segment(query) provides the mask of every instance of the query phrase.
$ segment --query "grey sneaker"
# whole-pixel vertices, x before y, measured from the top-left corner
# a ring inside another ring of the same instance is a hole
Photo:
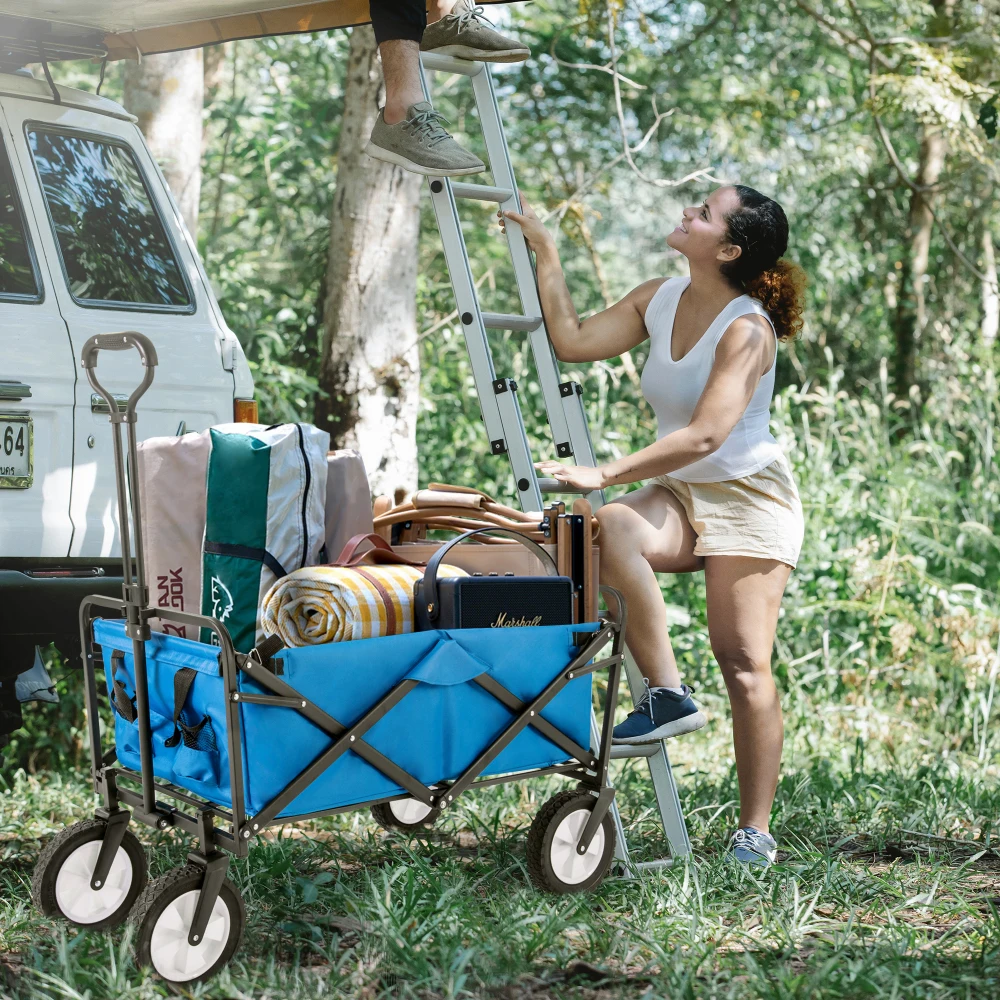
[[[482,172],[486,165],[476,156],[457,143],[440,123],[446,120],[427,102],[419,102],[409,107],[407,119],[394,125],[386,124],[381,109],[365,151],[372,157],[401,166],[411,171],[434,177],[457,176]]]
[[[741,863],[749,867],[757,867],[766,869],[776,862],[776,842],[769,834],[763,833],[752,827],[739,828],[732,836],[727,852],[730,860]]]
[[[483,16],[483,7],[474,5],[470,0],[459,0],[452,13],[426,26],[421,43],[421,50],[463,59],[505,63],[521,62],[529,58],[530,51],[528,47],[497,32]]]

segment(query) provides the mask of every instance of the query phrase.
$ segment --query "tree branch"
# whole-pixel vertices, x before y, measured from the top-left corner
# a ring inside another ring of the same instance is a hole
[[[695,179],[706,179],[718,182],[712,175],[711,168],[702,168],[679,179],[652,178],[647,176],[633,160],[633,153],[639,152],[649,141],[663,119],[670,116],[671,112],[659,113],[653,97],[652,102],[655,119],[653,124],[637,147],[630,146],[628,138],[628,128],[625,117],[619,80],[617,47],[615,41],[615,17],[613,4],[608,0],[607,11],[608,37],[616,113],[623,145],[623,157],[635,175],[645,183],[661,189],[679,187]]]

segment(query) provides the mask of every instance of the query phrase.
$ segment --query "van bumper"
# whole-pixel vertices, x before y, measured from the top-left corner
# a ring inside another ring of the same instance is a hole
[[[93,593],[120,599],[122,592],[121,561],[103,565],[90,562],[83,564],[74,561],[57,565],[33,564],[28,560],[4,560],[0,567],[0,677],[15,675],[31,665],[34,647],[54,643],[74,667],[79,650],[79,608],[83,599]]]

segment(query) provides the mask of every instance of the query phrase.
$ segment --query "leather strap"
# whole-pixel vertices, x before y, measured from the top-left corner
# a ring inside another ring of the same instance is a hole
[[[391,596],[381,581],[373,574],[360,567],[354,567],[355,571],[362,577],[373,585],[379,594],[386,611],[386,635],[396,635],[397,618]]]
[[[437,576],[438,568],[448,551],[456,545],[473,536],[487,532],[509,535],[530,549],[548,568],[548,575],[557,576],[558,572],[554,562],[541,546],[513,530],[499,527],[483,527],[466,532],[445,544],[437,551],[428,563],[423,579],[423,597],[426,604],[426,611],[431,621],[435,621],[440,616],[440,609],[438,597]]]
[[[424,563],[412,560],[394,551],[389,543],[379,535],[372,533],[366,534],[362,533],[354,536],[346,543],[339,556],[331,565],[342,567],[355,567],[365,559],[370,557],[374,563],[388,563],[423,567]],[[366,541],[370,542],[373,547],[360,553],[356,550]]]

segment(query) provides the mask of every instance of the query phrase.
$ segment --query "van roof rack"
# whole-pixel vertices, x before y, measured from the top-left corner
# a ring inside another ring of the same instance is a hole
[[[104,41],[104,31],[93,29],[4,14],[0,14],[0,71],[10,72],[31,63],[43,63],[66,60],[89,59],[104,60],[108,53]]]

